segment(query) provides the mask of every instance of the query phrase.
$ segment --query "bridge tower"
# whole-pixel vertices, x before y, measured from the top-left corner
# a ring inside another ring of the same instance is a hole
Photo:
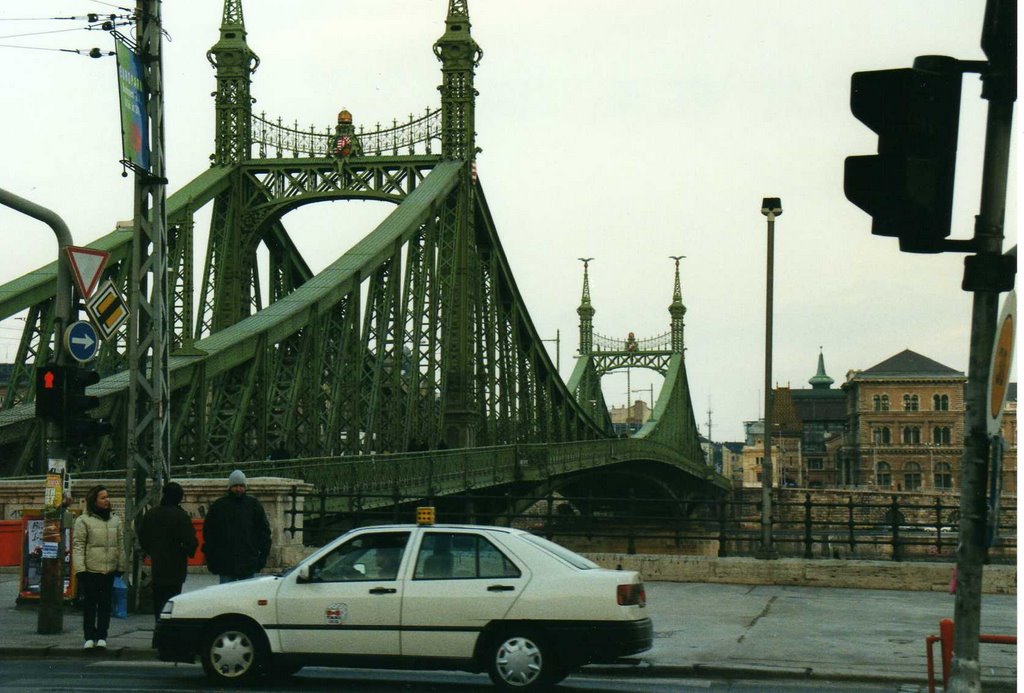
[[[214,164],[222,165],[236,163],[249,158],[251,143],[251,76],[259,64],[259,58],[247,44],[243,13],[242,0],[225,0],[219,40],[207,53],[207,58],[216,71],[215,111],[216,115],[215,141],[216,145],[215,152],[211,157]]]
[[[455,201],[456,213],[450,218],[456,227],[440,236],[451,244],[441,248],[439,260],[442,264],[441,281],[448,284],[452,296],[450,314],[443,317],[443,325],[451,350],[443,372],[443,387],[446,393],[445,401],[443,441],[446,446],[455,448],[470,447],[476,445],[476,431],[481,427],[479,402],[474,384],[475,363],[472,306],[478,302],[473,292],[476,285],[473,264],[475,254],[475,158],[478,150],[475,141],[475,107],[474,68],[478,65],[483,53],[472,37],[467,0],[449,0],[444,33],[434,44],[433,52],[442,65],[442,83],[438,88],[441,98],[442,159],[462,162],[461,181]]]
[[[580,404],[596,423],[610,429],[610,423],[601,388],[601,376],[614,371],[638,368],[651,370],[663,376],[665,380],[651,420],[633,435],[666,444],[692,460],[703,460],[697,424],[689,394],[685,365],[684,319],[686,308],[682,300],[679,261],[685,256],[671,256],[675,263],[673,294],[669,307],[670,327],[669,332],[650,338],[636,338],[632,332],[626,339],[607,337],[593,332],[593,317],[596,311],[590,301],[589,263],[594,258],[580,258],[584,263],[583,295],[577,312],[580,317],[580,347],[576,366],[568,384]]]
[[[215,200],[209,238],[196,339],[234,324],[261,307],[256,262],[256,247],[258,240],[243,217],[241,202],[245,195],[246,185],[240,171],[236,171],[229,188]],[[250,159],[252,142],[251,121],[252,117],[251,76],[259,64],[259,58],[247,45],[242,0],[225,0],[219,40],[207,53],[207,58],[216,71],[215,114],[215,152],[211,156],[212,166],[229,166]]]

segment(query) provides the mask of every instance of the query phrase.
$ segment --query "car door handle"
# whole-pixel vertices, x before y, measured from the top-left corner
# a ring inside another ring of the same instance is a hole
[[[498,584],[494,585],[487,586],[487,591],[497,592],[508,591],[514,591],[515,587],[511,585],[505,585]]]
[[[369,594],[393,594],[397,592],[397,589],[393,588],[380,587],[376,587],[369,590]]]

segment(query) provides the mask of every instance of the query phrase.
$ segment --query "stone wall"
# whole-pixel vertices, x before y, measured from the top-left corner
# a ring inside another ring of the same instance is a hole
[[[295,527],[302,528],[303,495],[312,492],[312,486],[296,479],[266,477],[248,479],[248,493],[259,499],[266,510],[272,529],[272,548],[267,567],[273,569],[294,564],[308,553],[303,546],[301,533],[292,534],[287,528],[292,527],[292,489],[298,488],[297,508],[300,512],[295,518]],[[22,509],[40,509],[43,502],[43,481],[0,480],[0,520],[20,519]],[[194,518],[204,518],[209,505],[227,492],[226,479],[178,479],[184,490],[183,508]],[[95,480],[73,480],[71,487],[73,509],[84,510],[84,498],[89,489],[97,483],[108,487],[114,512],[123,517],[125,502],[125,479]]]
[[[713,558],[698,556],[636,555],[605,553],[591,553],[587,556],[603,567],[639,571],[645,581],[720,583],[758,585],[763,584],[843,588],[949,592],[953,563],[932,563],[790,559],[764,560],[749,558]],[[1016,565],[986,565],[983,570],[983,592],[989,594],[1016,594]]]
[[[813,522],[830,522],[845,523],[848,518],[847,505],[852,498],[857,522],[886,523],[886,515],[895,496],[900,510],[908,524],[935,526],[936,522],[936,499],[940,501],[942,522],[948,522],[952,511],[959,509],[960,493],[949,491],[921,493],[896,491],[821,489],[777,489],[775,493],[777,515],[786,522],[803,522],[805,510],[804,505],[807,493],[811,494]],[[1004,494],[1000,521],[1002,525],[1016,527],[1016,495]],[[760,502],[760,489],[753,491],[739,491],[747,502],[756,503]]]

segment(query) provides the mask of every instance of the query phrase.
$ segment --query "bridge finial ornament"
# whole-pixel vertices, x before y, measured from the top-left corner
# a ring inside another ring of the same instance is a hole
[[[589,281],[589,263],[595,259],[594,257],[582,257],[577,258],[584,263],[584,273],[581,303],[577,310],[580,320],[580,330],[579,349],[581,354],[588,354],[593,352],[593,317],[596,312],[591,303]]]
[[[674,285],[672,302],[669,307],[671,322],[672,352],[677,353],[684,353],[684,319],[686,308],[682,300],[679,266],[681,259],[686,259],[685,255],[669,256],[675,263]]]

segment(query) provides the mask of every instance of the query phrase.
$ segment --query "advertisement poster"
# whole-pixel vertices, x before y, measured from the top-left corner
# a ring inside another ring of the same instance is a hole
[[[45,535],[45,521],[40,510],[22,510],[22,549],[19,593],[16,602],[39,600],[43,558],[60,558],[60,544]],[[63,575],[63,595],[65,600],[71,600],[75,597],[76,582],[71,564],[71,553],[72,529],[75,513],[67,513],[66,518],[67,525],[64,530],[63,543],[64,550],[62,571]]]
[[[119,38],[115,41],[116,51],[123,152],[123,158],[138,168],[145,171],[149,171],[149,130],[141,59],[128,44]]]

